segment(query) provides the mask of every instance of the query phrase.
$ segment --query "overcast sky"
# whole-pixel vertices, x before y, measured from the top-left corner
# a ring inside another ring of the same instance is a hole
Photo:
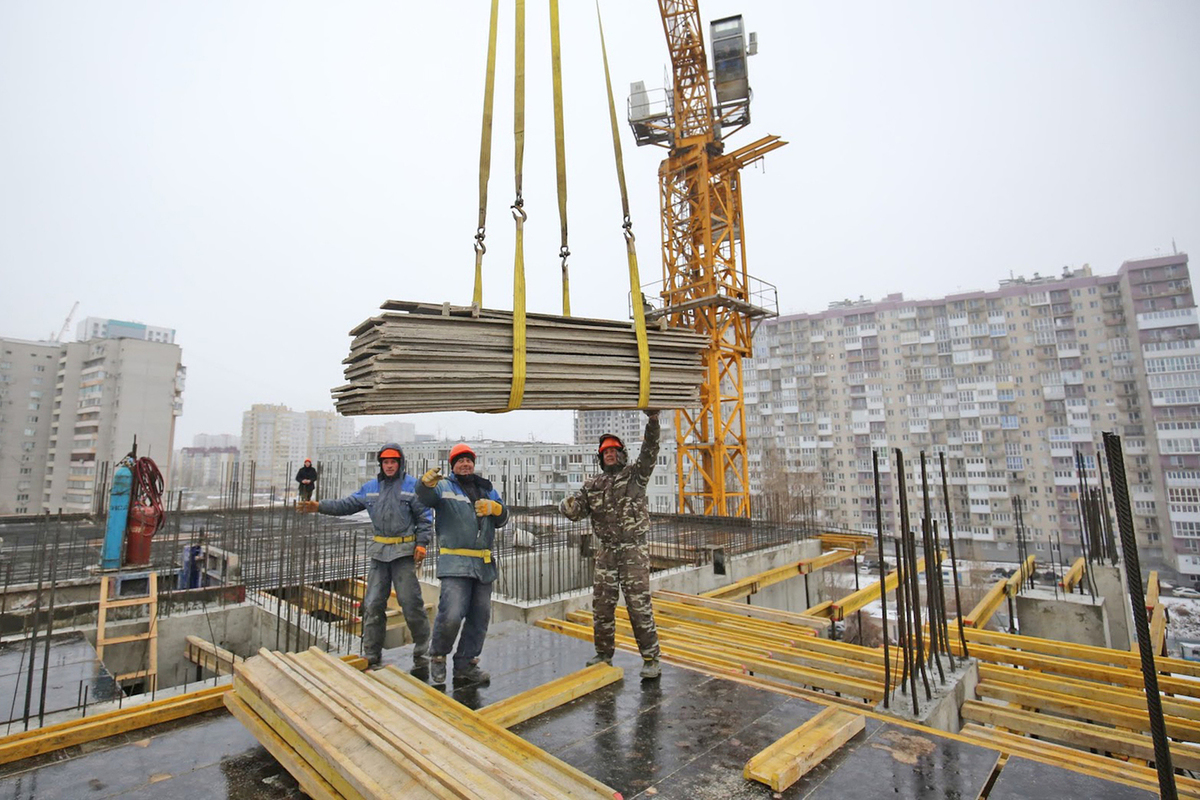
[[[175,328],[189,376],[175,446],[189,445],[194,433],[240,433],[241,413],[254,403],[283,403],[295,410],[330,409],[353,328],[388,298],[466,305],[471,301],[480,124],[488,2],[57,2],[5,0],[0,12],[0,336],[42,340],[58,330],[77,299],[78,313]],[[729,141],[734,148],[773,133],[791,142],[743,175],[749,272],[777,286],[781,313],[817,312],[835,300],[901,291],[913,299],[994,287],[1009,274],[1057,273],[1067,264],[1112,274],[1124,260],[1200,247],[1200,1],[1010,0],[1003,2],[759,2],[701,2],[705,21],[743,12],[761,50],[750,60],[753,124]],[[594,4],[562,0],[574,315],[625,319],[628,287]],[[526,269],[530,311],[561,312],[546,3],[527,3]],[[503,1],[483,304],[512,308],[512,2]],[[601,0],[621,120],[630,81],[663,86],[667,54],[656,2]],[[569,412],[414,415],[417,430],[456,438],[488,437],[570,441]],[[659,279],[657,174],[664,149],[637,146],[623,121],[621,133],[643,280]]]

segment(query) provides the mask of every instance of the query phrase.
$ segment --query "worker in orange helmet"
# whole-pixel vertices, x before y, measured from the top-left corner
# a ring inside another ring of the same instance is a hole
[[[439,546],[437,571],[441,589],[430,649],[431,682],[438,686],[446,683],[446,657],[453,648],[454,683],[457,688],[488,683],[491,677],[478,666],[490,619],[492,587],[499,573],[493,552],[496,530],[507,522],[508,512],[490,481],[475,473],[476,454],[466,443],[458,443],[449,452],[450,476],[443,476],[439,466],[425,472],[416,490],[418,499],[436,512],[436,528]]]
[[[296,475],[295,479],[298,484],[299,500],[304,501],[310,501],[312,497],[318,477],[317,471],[312,465],[311,460],[306,458],[303,465]]]
[[[589,517],[599,543],[595,556],[593,603],[593,635],[596,654],[587,664],[612,663],[615,646],[615,610],[619,595],[623,591],[630,621],[643,661],[640,676],[644,679],[657,679],[661,676],[660,650],[651,602],[647,538],[650,528],[647,494],[648,483],[657,461],[661,433],[658,410],[646,410],[647,421],[639,454],[635,463],[629,464],[625,446],[619,437],[609,433],[601,437],[597,454],[602,473],[589,478],[578,492],[563,499],[558,508],[572,521]]]
[[[430,627],[416,570],[425,557],[432,533],[432,512],[415,496],[416,480],[405,473],[405,458],[399,444],[387,443],[377,452],[380,473],[354,493],[338,500],[301,501],[296,504],[301,513],[317,512],[328,515],[343,516],[367,510],[374,528],[373,541],[366,551],[370,563],[363,605],[363,653],[371,670],[382,666],[382,647],[386,630],[386,607],[392,586],[414,643],[411,674],[423,680],[428,676]]]

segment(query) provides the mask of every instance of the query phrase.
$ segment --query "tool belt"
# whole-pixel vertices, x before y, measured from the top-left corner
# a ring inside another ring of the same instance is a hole
[[[416,537],[415,535],[390,537],[375,535],[374,538],[374,542],[382,544],[403,544],[415,541]]]
[[[476,549],[448,548],[441,548],[439,552],[443,555],[453,555],[480,558],[486,563],[491,563],[492,559],[490,550]]]

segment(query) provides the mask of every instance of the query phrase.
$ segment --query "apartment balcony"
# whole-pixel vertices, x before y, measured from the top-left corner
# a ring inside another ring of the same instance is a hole
[[[1043,398],[1048,401],[1061,400],[1065,400],[1065,389],[1063,385],[1048,385],[1042,387]]]
[[[1192,325],[1196,325],[1198,321],[1196,308],[1182,308],[1140,313],[1136,315],[1138,330],[1145,330],[1168,327],[1178,327]]]

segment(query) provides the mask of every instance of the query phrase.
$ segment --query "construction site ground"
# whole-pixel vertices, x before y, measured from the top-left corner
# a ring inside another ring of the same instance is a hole
[[[637,655],[618,651],[614,663],[625,670],[625,679],[513,727],[514,733],[631,798],[647,797],[697,800],[751,798],[978,798],[986,789],[988,798],[1108,798],[1153,797],[1149,792],[1012,756],[992,784],[1000,752],[933,732],[868,716],[864,730],[782,794],[742,777],[747,760],[822,710],[821,703],[667,664],[659,681],[639,681]],[[150,798],[187,795],[221,798],[290,798],[303,796],[296,782],[236,719],[218,709],[183,720],[10,764],[0,770],[0,797],[13,800],[95,797]],[[482,661],[493,677],[488,687],[446,690],[460,703],[478,709],[579,670],[592,652],[589,642],[514,622],[498,624],[490,632]],[[385,663],[407,669],[411,646],[385,651]]]

